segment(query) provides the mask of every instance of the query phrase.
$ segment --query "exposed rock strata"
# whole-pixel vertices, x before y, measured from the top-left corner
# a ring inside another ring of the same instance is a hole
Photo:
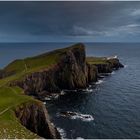
[[[119,61],[119,59],[115,58],[113,58],[109,60],[106,60],[106,63],[100,64],[94,64],[97,68],[98,69],[98,73],[110,73],[114,70],[116,70],[120,68],[124,67]]]
[[[39,95],[43,93],[41,92],[57,93],[55,92],[59,93],[62,89],[66,89],[70,90],[74,89],[85,88],[88,84],[88,68],[86,63],[85,48],[83,44],[79,44],[79,46],[77,47],[70,48],[63,53],[58,64],[55,65],[49,69],[40,71],[39,72],[35,72],[25,77],[24,80],[15,82],[15,84],[23,88],[26,94]]]
[[[98,69],[95,65],[87,64],[87,68],[88,72],[87,70],[88,76],[88,83],[92,82],[96,82],[98,79],[97,80],[98,76]]]
[[[89,83],[92,82],[96,82],[98,77],[98,73],[110,73],[115,69],[117,69],[124,66],[119,62],[118,58],[107,60],[107,62],[102,64],[88,64],[86,61],[85,48],[83,44],[77,44],[76,47],[72,47],[65,50],[61,56],[61,57],[57,64],[48,69],[39,71],[26,76],[24,80],[15,82],[14,84],[19,86],[24,89],[25,93],[29,95],[34,95],[39,97],[42,96],[48,95],[51,93],[60,93],[61,90],[65,89],[69,90],[86,88]]]
[[[17,117],[20,120],[21,124],[31,131],[38,134],[40,136],[44,138],[53,139],[57,139],[61,138],[61,137],[54,125],[48,120],[50,120],[45,106],[40,103],[27,103],[23,104],[16,108],[15,113]]]

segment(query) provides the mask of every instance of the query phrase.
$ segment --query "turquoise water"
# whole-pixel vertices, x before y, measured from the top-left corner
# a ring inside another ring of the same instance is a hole
[[[61,129],[64,134],[64,138],[79,138],[77,137],[86,138],[140,138],[140,44],[132,43],[133,44],[121,43],[87,43],[86,52],[87,50],[87,55],[98,56],[107,56],[118,55],[121,61],[126,67],[114,72],[110,75],[102,79],[96,84],[91,85],[90,90],[91,91],[73,93],[66,95],[61,96],[60,98],[54,101],[48,101],[46,105],[51,115],[51,118],[56,126]],[[12,60],[18,58],[25,58],[23,57],[39,54],[46,51],[55,49],[56,48],[65,47],[70,43],[51,43],[47,44],[0,44],[0,67],[3,67]],[[78,113],[91,115],[95,119],[87,121],[82,119],[76,118],[67,118],[57,115],[62,111],[73,111]]]

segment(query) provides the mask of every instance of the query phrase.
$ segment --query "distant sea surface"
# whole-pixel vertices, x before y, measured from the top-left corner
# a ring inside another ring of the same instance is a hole
[[[86,43],[86,51],[88,56],[112,56],[117,55],[122,63],[126,66],[124,68],[114,72],[110,75],[97,82],[96,84],[90,85],[90,90],[83,92],[79,92],[75,93],[71,92],[71,94],[61,96],[60,98],[54,101],[50,101],[46,102],[46,105],[52,120],[59,129],[65,138],[140,138],[140,44],[136,43]],[[6,44],[2,43],[4,44],[0,44],[0,68],[2,68],[14,59],[27,57],[32,56],[52,50],[60,48],[66,47],[74,43],[16,43]],[[77,117],[73,118],[67,118],[57,115],[62,111],[68,111],[77,112],[81,114],[86,114],[90,115],[95,119],[88,120],[88,121]]]

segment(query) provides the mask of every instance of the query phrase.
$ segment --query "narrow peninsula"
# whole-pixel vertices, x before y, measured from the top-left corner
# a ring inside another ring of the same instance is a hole
[[[84,89],[91,83],[97,82],[101,73],[111,73],[112,71],[123,67],[118,58],[94,57],[86,57],[85,45],[81,43],[73,45],[67,48],[59,49],[36,56],[23,59],[16,60],[12,62],[4,68],[0,70],[0,133],[0,138],[20,138],[42,138],[57,139],[61,138],[61,136],[57,129],[50,119],[46,108],[42,101],[49,97],[53,98],[57,96],[61,96],[61,92],[64,90],[73,90]]]

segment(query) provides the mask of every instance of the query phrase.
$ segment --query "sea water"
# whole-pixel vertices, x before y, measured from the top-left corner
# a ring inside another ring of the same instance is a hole
[[[90,86],[91,91],[87,90],[83,92],[71,92],[71,94],[65,94],[60,97],[54,101],[47,101],[46,105],[50,115],[53,122],[59,129],[65,138],[76,138],[80,139],[85,138],[140,138],[140,44],[136,43],[86,43],[86,52],[88,56],[113,56],[117,55],[121,61],[125,66],[124,68],[114,72],[110,75],[101,79],[96,83]],[[0,44],[0,67],[2,68],[14,59],[27,57],[32,56],[49,51],[55,49],[69,46],[74,43],[10,43],[6,44]],[[65,117],[56,115],[62,111],[69,111],[76,112],[83,115],[85,114],[93,117],[92,121],[85,121],[76,116],[74,120],[73,118]]]

